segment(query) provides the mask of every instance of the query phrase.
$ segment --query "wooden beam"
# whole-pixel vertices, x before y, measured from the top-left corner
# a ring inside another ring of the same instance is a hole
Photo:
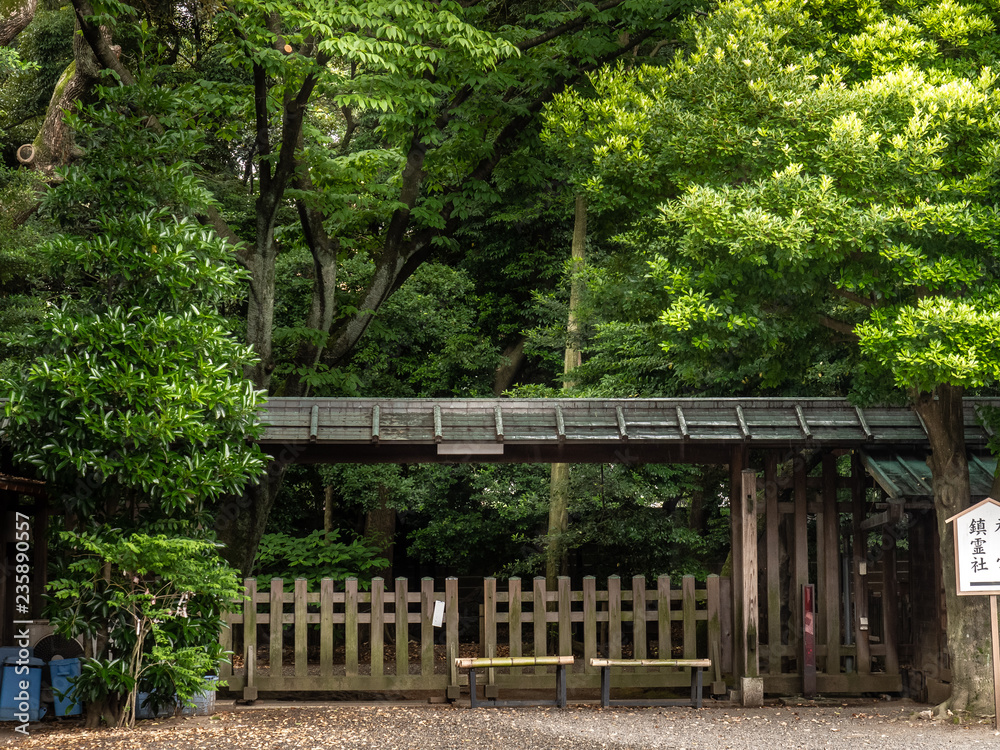
[[[837,674],[841,671],[840,666],[841,621],[840,612],[840,532],[839,513],[837,505],[837,458],[829,453],[823,455],[823,503],[824,507],[822,532],[824,540],[823,578],[824,582],[821,606],[824,610],[825,638],[827,649],[827,662],[825,672],[829,674]]]
[[[857,652],[856,671],[864,676],[871,672],[871,661],[869,637],[867,626],[868,609],[867,605],[868,597],[867,576],[862,574],[863,567],[867,570],[867,532],[861,528],[865,515],[865,472],[859,453],[852,454],[852,515],[854,532],[852,542],[852,600],[855,610],[851,623],[853,628]]]
[[[766,560],[768,631],[768,673],[778,675],[781,671],[780,645],[782,645],[781,634],[781,604],[779,526],[777,471],[778,456],[772,451],[765,455],[764,484],[766,536]]]
[[[742,532],[742,558],[743,594],[742,621],[739,636],[742,642],[744,659],[742,672],[745,677],[759,677],[759,622],[758,581],[756,472],[747,468],[741,474],[743,515]]]

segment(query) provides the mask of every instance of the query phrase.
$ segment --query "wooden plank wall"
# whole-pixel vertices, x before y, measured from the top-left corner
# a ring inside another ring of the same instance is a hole
[[[257,691],[332,691],[445,690],[454,695],[458,687],[458,674],[452,665],[458,653],[458,579],[449,577],[444,583],[444,591],[436,590],[433,579],[421,579],[420,590],[411,592],[406,579],[397,579],[393,591],[387,591],[383,579],[374,578],[369,591],[360,591],[357,579],[347,579],[343,591],[336,591],[333,580],[323,579],[319,592],[308,592],[306,580],[296,579],[290,591],[282,579],[271,579],[269,592],[258,592],[256,579],[245,579],[245,595],[242,610],[225,616],[230,627],[222,629],[221,638],[222,647],[238,656],[236,669],[228,662],[221,665],[219,678],[227,682],[230,690],[244,690],[244,697],[255,698]],[[445,620],[440,629],[433,626],[435,601],[445,601]],[[386,664],[385,634],[388,629],[394,641],[394,658]],[[442,629],[445,642],[441,659],[435,657],[435,638]],[[411,660],[410,644],[415,642],[417,656]]]
[[[484,580],[483,640],[485,655],[546,655],[551,649],[558,655],[576,655],[579,660],[567,674],[569,688],[599,688],[601,671],[589,667],[589,659],[598,655],[613,658],[711,658],[714,662],[708,678],[711,688],[720,693],[725,691],[724,675],[732,674],[732,644],[723,647],[724,639],[731,639],[733,630],[731,600],[723,597],[723,588],[731,590],[730,580],[709,575],[705,588],[697,589],[694,577],[684,576],[677,588],[668,576],[660,576],[651,589],[642,575],[625,581],[615,576],[608,578],[606,588],[599,591],[595,577],[584,577],[581,590],[572,590],[570,578],[559,577],[556,590],[547,590],[545,577],[535,578],[529,591],[518,578],[511,578],[503,588],[492,577]],[[552,683],[551,668],[490,669],[487,683],[500,689],[549,689]],[[690,676],[685,670],[647,670],[614,674],[615,687],[688,687]]]
[[[802,640],[801,591],[807,582],[817,585],[816,638],[817,688],[820,693],[895,692],[902,688],[895,639],[895,608],[887,613],[885,642],[873,648],[860,618],[867,617],[868,580],[862,573],[867,563],[867,533],[860,528],[869,511],[865,497],[866,475],[856,455],[840,461],[841,452],[831,451],[815,456],[768,453],[765,457],[763,478],[764,502],[757,505],[764,518],[761,530],[760,579],[764,588],[760,597],[761,618],[768,626],[760,631],[762,668],[767,693],[792,694],[802,690]],[[880,565],[895,571],[895,541],[888,538]],[[844,611],[844,585],[850,586],[852,604],[848,613]],[[843,581],[843,555],[850,554],[848,581]],[[880,658],[881,669],[872,669],[875,657]],[[842,478],[838,466],[847,470]],[[847,627],[852,635],[848,644]]]

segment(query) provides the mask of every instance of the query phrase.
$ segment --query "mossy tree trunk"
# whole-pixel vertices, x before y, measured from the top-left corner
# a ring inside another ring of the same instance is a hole
[[[581,275],[585,258],[587,207],[585,195],[577,195],[575,201],[573,238],[572,236],[571,286],[567,330],[567,341],[564,360],[564,388],[570,388],[573,384],[568,375],[582,363],[581,340],[581,326],[579,310],[584,290]],[[550,590],[555,588],[557,577],[567,572],[568,562],[564,539],[568,527],[568,508],[570,497],[570,464],[557,463],[551,465],[550,498],[546,554],[546,572],[547,586]]]
[[[949,709],[957,714],[967,712],[974,716],[988,716],[994,713],[990,618],[987,596],[957,596],[953,527],[945,520],[970,506],[971,492],[965,442],[962,398],[965,389],[956,386],[940,385],[931,393],[919,393],[914,399],[914,408],[926,425],[932,454],[928,460],[932,473],[934,501],[939,533],[947,616],[947,642],[951,654],[952,692],[950,699],[937,707],[936,712],[944,716]]]

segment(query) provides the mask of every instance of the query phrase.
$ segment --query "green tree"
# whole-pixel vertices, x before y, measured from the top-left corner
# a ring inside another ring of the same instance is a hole
[[[649,165],[664,187],[662,207],[630,230],[630,240],[654,249],[649,271],[664,289],[660,328],[666,359],[675,374],[689,383],[745,389],[808,389],[816,372],[831,371],[862,400],[908,397],[928,428],[947,597],[949,642],[954,678],[950,708],[982,714],[993,707],[985,654],[976,645],[986,640],[983,600],[955,596],[951,533],[943,519],[966,506],[969,494],[960,404],[964,389],[996,382],[998,269],[995,166],[1000,149],[995,74],[980,66],[993,55],[990,43],[972,44],[994,22],[983,10],[964,5],[950,18],[967,30],[956,36],[942,24],[942,4],[910,7],[909,20],[869,7],[873,20],[812,17],[799,2],[746,3],[737,0],[691,26],[688,52],[666,69],[643,69],[630,77],[635,100],[643,103],[649,125],[640,138],[605,138],[595,160],[595,185],[622,178],[615,166],[627,160]],[[890,29],[904,29],[911,44],[894,47],[903,60],[888,57]]]
[[[208,508],[223,495],[238,493],[264,470],[262,453],[245,439],[256,434],[260,395],[241,375],[253,361],[252,351],[234,339],[220,311],[237,297],[245,274],[234,268],[229,247],[192,217],[209,196],[178,153],[196,153],[199,144],[183,133],[153,131],[134,111],[157,107],[139,87],[106,91],[102,102],[69,121],[89,153],[86,163],[63,170],[59,187],[48,191],[42,211],[65,230],[43,247],[53,274],[52,295],[28,345],[34,359],[1,386],[7,394],[5,436],[18,462],[35,466],[61,500],[71,531],[65,532],[63,557],[80,557],[59,575],[50,616],[67,633],[88,635],[82,686],[88,685],[88,723],[131,721],[136,691],[148,689],[157,703],[191,695],[220,656],[216,647],[220,608],[235,592],[235,574],[213,555]],[[196,595],[200,624],[165,616],[163,600],[185,599],[187,591]],[[143,176],[155,176],[155,184],[144,184]],[[146,164],[138,175],[130,165]]]

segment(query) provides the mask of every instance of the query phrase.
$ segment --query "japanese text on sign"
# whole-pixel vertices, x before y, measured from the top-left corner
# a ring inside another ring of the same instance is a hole
[[[1000,593],[1000,504],[993,500],[987,500],[972,507],[950,520],[955,520],[954,529],[956,550],[957,586],[958,594],[983,594]]]

